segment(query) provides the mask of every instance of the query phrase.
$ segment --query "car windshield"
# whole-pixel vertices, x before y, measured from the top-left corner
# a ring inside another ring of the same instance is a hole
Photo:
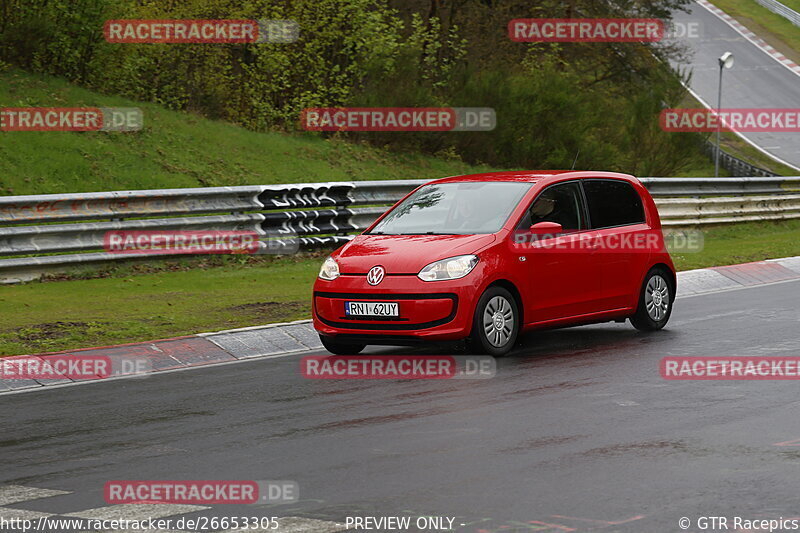
[[[405,235],[436,234],[490,234],[500,230],[514,208],[533,184],[522,182],[452,182],[448,183],[426,185],[418,190],[397,206],[378,224],[373,228],[370,234]]]

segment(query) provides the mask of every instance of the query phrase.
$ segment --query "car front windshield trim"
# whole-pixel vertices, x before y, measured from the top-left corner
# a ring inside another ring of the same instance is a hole
[[[533,184],[529,182],[495,181],[480,181],[478,182],[458,182],[434,183],[423,186],[389,212],[368,234],[375,235],[456,235],[489,234],[495,233],[502,228],[515,208]]]

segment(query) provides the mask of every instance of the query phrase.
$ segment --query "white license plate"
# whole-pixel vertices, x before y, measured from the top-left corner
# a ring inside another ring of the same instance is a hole
[[[395,302],[345,302],[345,314],[348,316],[364,316],[387,317],[399,317],[399,303]]]

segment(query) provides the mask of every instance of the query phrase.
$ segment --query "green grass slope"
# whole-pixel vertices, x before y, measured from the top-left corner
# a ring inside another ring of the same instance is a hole
[[[43,194],[49,193],[239,185],[348,180],[431,178],[484,171],[489,167],[475,167],[456,160],[411,154],[396,154],[370,146],[337,140],[325,140],[310,134],[257,133],[223,122],[210,120],[188,113],[169,111],[157,105],[135,102],[118,97],[98,94],[69,84],[61,79],[30,74],[17,70],[0,71],[0,107],[76,107],[80,106],[140,107],[144,114],[144,129],[134,133],[104,132],[0,132],[0,195]]]

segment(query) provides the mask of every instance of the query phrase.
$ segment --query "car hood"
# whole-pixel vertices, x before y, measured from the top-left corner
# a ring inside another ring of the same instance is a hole
[[[425,266],[437,260],[460,255],[476,253],[495,241],[495,235],[359,235],[342,248],[335,257],[343,274],[363,274],[369,271],[373,266],[380,265],[386,269],[387,274],[416,274]]]

